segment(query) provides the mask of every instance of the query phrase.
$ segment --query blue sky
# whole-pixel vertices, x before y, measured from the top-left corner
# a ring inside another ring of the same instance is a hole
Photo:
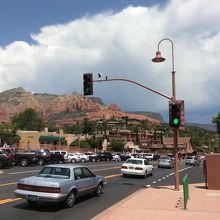
[[[171,46],[168,41],[162,42],[160,49],[167,62],[158,64],[152,63],[151,60],[155,54],[158,42],[166,36],[174,41],[174,52],[176,76],[177,98],[185,100],[186,122],[211,123],[212,118],[220,111],[220,99],[219,95],[220,82],[219,65],[220,53],[220,22],[220,2],[216,0],[205,1],[197,0],[137,1],[124,0],[81,0],[77,1],[69,0],[0,0],[0,92],[9,89],[22,86],[26,91],[35,92],[41,92],[70,95],[74,90],[82,95],[82,74],[91,71],[97,79],[97,72],[110,78],[122,77],[133,80],[171,96]],[[122,82],[109,83],[95,83],[94,88],[94,96],[100,97],[106,104],[116,103],[125,111],[149,111],[160,112],[167,120],[168,114],[168,100],[134,85]]]
[[[36,33],[44,26],[65,23],[77,18],[79,18],[87,14],[95,14],[101,12],[112,10],[116,12],[130,5],[137,6],[145,6],[152,5],[156,3],[164,4],[167,1],[149,0],[0,0],[0,6],[1,10],[0,17],[0,28],[1,32],[0,41],[0,45],[4,46],[14,41],[20,40],[29,42],[34,43],[30,37],[30,33]]]

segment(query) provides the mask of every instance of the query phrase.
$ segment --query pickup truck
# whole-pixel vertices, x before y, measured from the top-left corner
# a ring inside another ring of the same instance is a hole
[[[37,150],[32,150],[31,152],[36,154],[37,160],[37,164],[39,165],[43,165],[47,163],[63,163],[64,161],[64,155],[62,154],[52,153],[48,151],[50,150],[44,149],[39,149]]]
[[[14,156],[14,158],[15,164],[19,164],[18,163],[22,166],[26,166],[32,163],[38,162],[37,161],[38,159],[35,153],[31,152],[16,152]]]

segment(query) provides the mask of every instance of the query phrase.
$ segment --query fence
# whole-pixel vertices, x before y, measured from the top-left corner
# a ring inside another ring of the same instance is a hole
[[[188,179],[188,174],[186,174],[183,178],[183,186],[184,200],[184,208],[186,211],[187,207],[186,209],[187,202],[189,198],[189,194]]]

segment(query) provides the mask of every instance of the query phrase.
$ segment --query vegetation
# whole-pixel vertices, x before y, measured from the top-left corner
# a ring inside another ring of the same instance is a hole
[[[7,144],[11,146],[16,146],[16,145],[19,141],[19,137],[16,133],[16,132],[15,128],[12,125],[2,124],[0,126],[0,144],[3,145],[6,143]]]
[[[31,108],[30,108],[28,109],[27,109],[23,112],[22,112],[17,116],[14,117],[12,121],[12,125],[13,123],[17,129],[19,129],[29,131],[41,131],[44,129],[45,125],[44,121],[43,120],[35,110]]]
[[[217,132],[220,138],[220,111],[216,117],[213,117],[212,122],[212,123],[216,125]]]
[[[109,146],[109,147],[112,151],[119,152],[123,151],[124,147],[124,145],[123,141],[119,140],[112,140],[110,145]]]

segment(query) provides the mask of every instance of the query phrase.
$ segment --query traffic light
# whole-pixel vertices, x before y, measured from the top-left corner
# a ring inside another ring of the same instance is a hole
[[[83,74],[83,86],[84,96],[91,95],[93,95],[93,77],[92,73],[87,73]]]
[[[184,126],[184,104],[183,100],[178,100],[174,102],[170,101],[169,104],[169,125],[172,127],[180,128],[178,127],[183,126]]]

